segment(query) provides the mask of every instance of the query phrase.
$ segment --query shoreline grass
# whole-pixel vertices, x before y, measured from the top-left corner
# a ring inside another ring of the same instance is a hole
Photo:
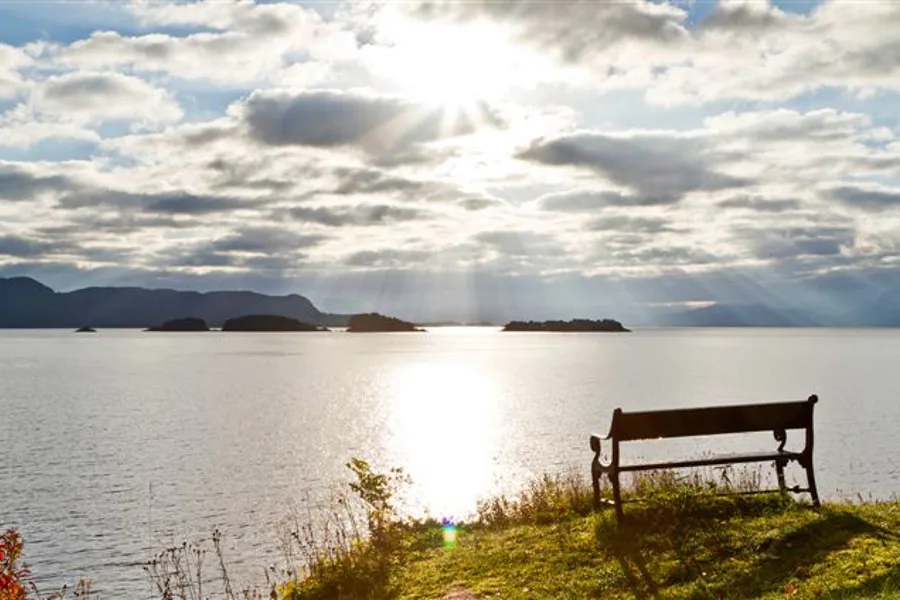
[[[722,492],[757,491],[761,482],[753,471],[714,480],[701,473],[683,477],[668,472],[637,477],[629,488],[630,495],[644,501],[626,505],[626,521],[619,529],[612,510],[592,511],[590,486],[578,476],[544,477],[534,482],[516,498],[500,497],[481,503],[476,519],[456,526],[449,540],[441,523],[401,521],[390,524],[383,534],[391,543],[362,541],[352,551],[358,560],[319,565],[315,575],[283,584],[280,592],[289,600],[492,598],[514,599],[625,598],[867,598],[900,599],[900,502],[827,503],[817,511],[807,503],[776,494],[722,496]]]
[[[626,499],[641,499],[626,505],[624,526],[617,526],[613,509],[593,511],[591,486],[578,474],[539,477],[515,497],[501,496],[480,503],[476,515],[465,524],[403,518],[393,503],[407,479],[399,469],[378,474],[364,461],[354,458],[348,465],[356,479],[320,514],[296,515],[284,532],[282,569],[270,568],[263,589],[232,584],[217,532],[205,567],[206,546],[191,543],[166,549],[144,567],[161,600],[222,598],[308,600],[420,600],[622,598],[727,599],[759,598],[900,599],[900,501],[826,502],[820,509],[777,493],[742,496],[721,493],[761,490],[758,472],[725,470],[717,477],[698,471],[686,475],[668,471],[637,476],[626,489]],[[27,572],[16,565],[22,542],[8,532],[0,563],[0,582],[23,582]],[[48,597],[25,587],[1,589],[0,600],[67,597],[66,590]],[[71,590],[76,598],[94,598],[88,581]]]

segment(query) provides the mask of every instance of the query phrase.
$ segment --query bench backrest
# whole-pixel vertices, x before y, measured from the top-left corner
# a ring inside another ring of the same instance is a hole
[[[609,436],[614,439],[622,441],[767,431],[812,428],[813,408],[818,399],[814,394],[806,401],[724,406],[624,413],[618,408],[614,413]]]

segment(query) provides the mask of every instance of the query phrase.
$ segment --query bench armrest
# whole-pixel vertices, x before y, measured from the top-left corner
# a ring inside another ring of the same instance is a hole
[[[602,436],[598,434],[592,434],[590,437],[590,449],[596,453],[599,453],[601,449],[601,440],[610,440],[610,435]]]

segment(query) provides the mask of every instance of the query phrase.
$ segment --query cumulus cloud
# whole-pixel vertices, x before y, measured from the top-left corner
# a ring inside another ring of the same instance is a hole
[[[900,189],[877,186],[853,186],[847,185],[828,190],[828,196],[835,199],[844,204],[867,211],[882,211],[900,208]]]
[[[35,87],[30,98],[30,105],[37,114],[65,121],[92,123],[114,120],[123,120],[153,123],[177,122],[184,114],[175,99],[165,90],[158,88],[139,78],[116,73],[74,72],[48,78]]]
[[[246,226],[237,229],[228,234],[213,240],[174,245],[164,250],[157,259],[160,266],[193,267],[225,267],[251,270],[258,269],[283,271],[303,265],[307,257],[306,251],[319,245],[330,238],[326,235],[301,233],[284,227],[270,226]]]
[[[8,98],[12,98],[22,93],[27,86],[26,81],[20,72],[33,64],[33,59],[26,53],[22,49],[5,44],[0,43],[0,99]]]
[[[853,90],[876,89],[900,90],[900,54],[900,42],[892,33],[900,24],[900,6],[890,2],[857,3],[828,0],[804,17],[789,16],[767,3],[721,3],[697,33],[691,51],[686,55],[668,59],[662,54],[648,55],[648,61],[658,67],[647,97],[664,104],[705,102],[727,98],[739,98],[771,101],[788,99],[802,93],[831,86]]]
[[[99,144],[102,138],[97,132],[87,127],[70,123],[42,122],[22,119],[16,114],[12,118],[4,120],[0,117],[0,147],[28,148],[47,140],[63,140],[95,144]]]
[[[287,210],[287,214],[295,221],[319,224],[331,227],[339,227],[351,225],[362,226],[384,225],[398,222],[422,220],[436,216],[432,212],[408,207],[380,204],[367,205],[362,204],[346,206],[298,206]]]
[[[482,196],[471,196],[460,198],[456,200],[457,205],[468,211],[480,211],[495,208],[503,208],[507,206],[505,202],[497,198],[484,195]]]
[[[215,31],[197,31],[180,37],[166,33],[126,36],[114,31],[95,31],[89,38],[75,41],[67,46],[50,45],[46,51],[62,64],[71,67],[94,69],[115,67],[147,72],[163,72],[190,79],[201,79],[224,83],[269,80],[287,68],[296,84],[299,66],[318,65],[323,61],[346,59],[357,49],[352,34],[337,24],[326,22],[315,10],[288,3],[257,4],[252,2],[208,1],[192,3],[158,3],[134,2],[129,7],[146,27],[171,25],[211,29]],[[303,83],[313,83],[326,74],[328,69],[305,69]]]
[[[214,241],[209,245],[210,249],[219,252],[238,252],[272,254],[281,251],[291,251],[313,247],[328,239],[328,236],[320,234],[303,234],[287,229],[270,226],[245,227],[232,234]]]
[[[519,2],[512,0],[479,0],[472,2],[424,2],[412,7],[413,12],[426,19],[442,18],[463,21],[476,21],[480,19],[490,19],[514,28],[520,40],[556,54],[564,61],[577,62],[637,41],[656,47],[664,47],[685,41],[688,36],[683,24],[687,13],[672,5],[641,0],[626,3],[598,2],[571,4],[561,11],[554,3],[534,2]]]
[[[714,10],[700,22],[700,29],[705,34],[726,32],[731,33],[738,33],[761,34],[799,23],[802,18],[790,15],[765,1],[753,0],[720,0]]]
[[[742,240],[750,247],[756,257],[763,259],[774,259],[816,256],[829,256],[841,254],[844,249],[852,246],[856,236],[854,228],[846,226],[810,226],[806,227],[774,228],[735,227],[736,238]]]
[[[0,200],[15,202],[32,200],[48,192],[64,190],[74,185],[67,176],[42,174],[36,170],[0,161]]]
[[[0,235],[0,256],[14,257],[19,258],[36,258],[59,253],[59,252],[71,249],[70,245],[56,241],[51,241],[10,234],[5,235]]]
[[[334,194],[347,195],[400,192],[401,193],[415,193],[424,190],[428,185],[424,182],[391,175],[379,169],[338,167],[331,172],[338,181],[337,185],[329,191]]]
[[[324,148],[357,147],[373,155],[393,154],[398,156],[420,144],[473,133],[479,128],[498,124],[499,120],[486,107],[477,119],[463,114],[450,118],[445,113],[446,107],[411,102],[398,97],[326,90],[296,92],[276,91],[255,92],[235,112],[246,125],[251,137],[261,143],[274,146],[307,146]]]
[[[252,209],[259,205],[259,201],[230,197],[197,195],[182,191],[170,192],[139,193],[96,188],[92,188],[67,194],[60,198],[59,205],[64,208],[71,209],[110,207],[129,211],[136,210],[150,213],[196,215],[231,212],[242,209]]]
[[[765,213],[779,213],[787,211],[792,211],[800,208],[801,202],[796,199],[767,199],[763,197],[747,195],[740,195],[717,202],[719,207],[730,209],[743,209]]]
[[[900,90],[900,63],[897,59],[900,43],[893,33],[900,25],[900,6],[892,2],[853,3],[837,0],[825,1],[806,15],[787,14],[767,0],[727,0],[719,3],[696,25],[688,25],[688,11],[672,4],[641,1],[622,3],[590,2],[568,7],[567,11],[558,11],[552,3],[501,2],[429,2],[417,4],[412,12],[423,20],[448,19],[470,23],[486,19],[513,30],[519,41],[548,53],[578,76],[569,79],[577,85],[604,89],[637,88],[645,91],[647,99],[660,104],[702,103],[725,99],[785,100],[803,93],[827,87]]]
[[[665,206],[677,203],[679,196],[647,196],[628,194],[612,190],[572,190],[570,191],[549,193],[538,198],[535,202],[535,206],[540,210],[562,212],[586,212],[609,207]]]
[[[711,154],[703,139],[679,135],[637,134],[623,135],[584,131],[552,138],[535,140],[528,148],[519,153],[519,158],[554,166],[567,166],[591,169],[612,183],[627,187],[639,193],[654,197],[679,196],[694,190],[714,191],[738,187],[749,184],[747,180],[716,172],[707,166],[707,157]]]
[[[586,228],[591,231],[614,232],[626,232],[654,234],[677,231],[668,219],[659,217],[643,217],[623,215],[609,215],[592,219],[586,224]]]

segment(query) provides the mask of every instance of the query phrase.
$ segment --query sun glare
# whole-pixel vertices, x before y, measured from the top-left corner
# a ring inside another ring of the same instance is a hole
[[[472,107],[479,102],[495,99],[511,87],[522,67],[513,47],[500,29],[488,23],[471,23],[464,25],[397,21],[392,28],[397,43],[381,57],[382,69],[388,77],[406,92],[427,101],[462,110]]]
[[[488,375],[470,366],[448,363],[419,363],[405,366],[393,376],[390,445],[397,460],[408,467],[418,497],[426,506],[409,508],[426,510],[434,517],[465,517],[475,509],[477,500],[489,494],[496,475],[494,460],[497,439],[501,432],[498,392]],[[448,542],[452,542],[455,531],[449,530],[444,532]]]

